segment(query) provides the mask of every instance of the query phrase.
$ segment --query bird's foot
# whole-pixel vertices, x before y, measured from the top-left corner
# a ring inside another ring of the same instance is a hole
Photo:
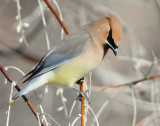
[[[88,96],[87,97],[87,92],[89,92],[89,90],[84,91],[82,92],[74,87],[72,87],[75,91],[79,93],[79,97],[78,95],[77,100],[81,101],[83,96],[86,100],[87,98],[87,100],[90,104],[90,100]]]

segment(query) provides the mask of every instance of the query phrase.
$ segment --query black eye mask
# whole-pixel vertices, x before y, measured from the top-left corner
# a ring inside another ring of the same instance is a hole
[[[110,29],[109,34],[107,36],[107,40],[105,46],[105,48],[109,48],[112,49],[113,52],[116,57],[117,53],[117,50],[118,46],[116,45],[114,40],[112,36],[112,29]]]
[[[112,36],[112,30],[111,28],[107,37],[107,40],[111,46],[115,49],[119,47],[116,45]]]

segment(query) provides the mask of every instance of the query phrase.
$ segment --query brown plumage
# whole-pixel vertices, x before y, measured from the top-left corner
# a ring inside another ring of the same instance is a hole
[[[28,81],[27,85],[18,93],[14,96],[10,103],[11,103],[17,98],[20,96],[25,94],[47,83],[51,83],[61,87],[72,87],[74,83],[81,79],[83,77],[95,68],[102,60],[104,56],[107,52],[109,48],[112,49],[113,52],[116,56],[117,52],[117,49],[120,43],[120,41],[122,34],[122,30],[121,25],[119,21],[116,16],[112,15],[109,15],[109,17],[105,17],[98,19],[98,20],[84,26],[77,30],[76,32],[72,33],[62,40],[60,41],[58,46],[51,49],[41,60],[25,77],[26,78],[24,82]]]

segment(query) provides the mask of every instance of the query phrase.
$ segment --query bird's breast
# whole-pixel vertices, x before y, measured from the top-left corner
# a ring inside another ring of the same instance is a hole
[[[69,87],[73,86],[74,83],[83,77],[87,74],[93,69],[94,69],[99,62],[97,62],[97,60],[90,58],[92,59],[89,59],[88,55],[84,53],[84,54],[81,55],[60,66],[55,69],[52,71],[54,76],[51,78],[49,78],[49,83],[52,83],[58,86],[63,87]]]

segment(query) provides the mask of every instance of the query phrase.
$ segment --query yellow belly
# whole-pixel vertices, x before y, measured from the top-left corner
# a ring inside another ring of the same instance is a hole
[[[74,83],[83,77],[95,67],[95,64],[84,59],[84,56],[83,58],[77,57],[79,58],[76,58],[58,67],[52,71],[53,73],[53,77],[51,78],[49,78],[49,84],[54,84],[61,87],[69,87],[73,86]],[[81,61],[79,60],[80,58],[81,60]]]

